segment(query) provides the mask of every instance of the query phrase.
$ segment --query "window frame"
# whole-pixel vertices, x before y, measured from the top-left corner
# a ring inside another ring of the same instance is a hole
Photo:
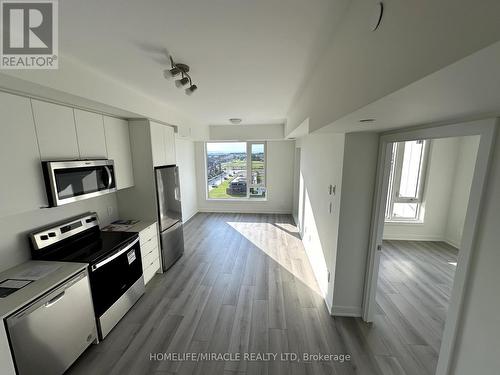
[[[204,142],[204,180],[206,196],[206,200],[213,201],[229,202],[238,201],[268,201],[269,193],[267,185],[267,141],[254,141],[226,140],[220,141],[212,140]],[[246,195],[244,196],[232,198],[211,198],[209,195],[209,190],[207,170],[208,157],[207,146],[210,143],[246,143],[246,168],[247,182]],[[251,176],[251,152],[253,144],[262,144],[264,148],[264,170],[263,183],[259,184],[250,184]],[[250,188],[260,187],[265,187],[265,198],[250,197]]]
[[[420,161],[417,192],[415,197],[403,197],[399,196],[399,188],[401,183],[401,179],[406,142],[394,142],[392,151],[393,153],[391,160],[391,167],[389,180],[388,193],[386,208],[385,222],[391,223],[423,223],[424,219],[422,216],[422,206],[424,202],[424,193],[427,177],[428,162],[431,140],[418,140],[424,143],[423,149]],[[401,203],[417,204],[417,210],[414,218],[394,216],[394,204]]]

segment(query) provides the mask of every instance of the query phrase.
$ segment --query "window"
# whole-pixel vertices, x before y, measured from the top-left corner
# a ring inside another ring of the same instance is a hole
[[[206,142],[207,196],[210,199],[266,199],[266,142]]]
[[[420,221],[424,219],[421,216],[421,209],[423,190],[426,172],[426,164],[429,145],[429,141],[416,140],[404,142],[394,143],[393,148],[386,211],[386,221]]]

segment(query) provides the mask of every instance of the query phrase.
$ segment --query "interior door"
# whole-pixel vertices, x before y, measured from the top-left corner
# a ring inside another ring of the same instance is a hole
[[[380,260],[382,248],[383,234],[385,219],[385,210],[387,199],[388,190],[391,166],[393,143],[388,143],[385,148],[380,148],[381,152],[379,156],[379,160],[383,160],[383,169],[382,173],[377,173],[376,188],[374,196],[376,200],[374,203],[370,243],[370,257],[368,260],[367,277],[364,294],[363,319],[367,322],[373,322],[375,316],[376,302],[375,303],[377,288]]]

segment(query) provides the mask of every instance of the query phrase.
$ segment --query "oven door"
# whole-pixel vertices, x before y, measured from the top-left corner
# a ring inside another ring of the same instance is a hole
[[[100,337],[102,340],[116,324],[125,314],[144,292],[144,284],[139,239],[137,235],[133,240],[105,258],[90,267],[90,281],[95,313],[97,318]]]
[[[51,206],[57,206],[101,195],[116,191],[116,186],[114,172],[114,164],[113,160],[88,160],[86,161],[66,161],[44,162],[42,163],[49,201]]]

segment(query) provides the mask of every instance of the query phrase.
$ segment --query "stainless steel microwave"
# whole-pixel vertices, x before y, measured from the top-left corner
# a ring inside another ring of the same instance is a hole
[[[116,185],[113,160],[82,160],[78,161],[43,161],[42,165],[48,199],[50,206],[58,206],[102,195],[116,191]]]

